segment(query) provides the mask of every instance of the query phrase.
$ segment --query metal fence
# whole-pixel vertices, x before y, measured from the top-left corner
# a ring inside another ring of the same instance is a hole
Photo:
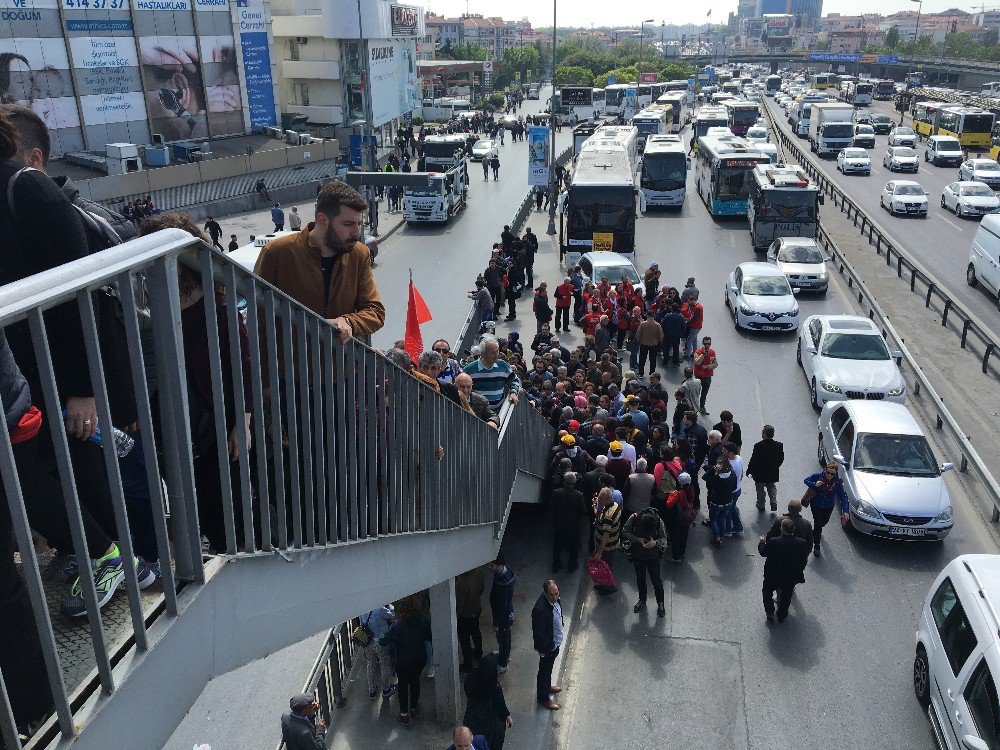
[[[134,559],[133,530],[141,515],[151,517],[164,592],[155,612],[143,608],[136,566],[123,565],[131,629],[113,643],[99,607],[93,576],[80,576],[86,611],[78,635],[97,667],[92,687],[109,695],[119,688],[111,668],[124,649],[149,650],[147,629],[153,616],[176,617],[179,587],[204,583],[203,540],[207,519],[218,519],[213,547],[233,557],[280,553],[372,539],[385,535],[490,523],[502,527],[518,461],[529,471],[542,460],[552,438],[548,424],[525,403],[507,413],[499,444],[497,432],[355,339],[341,345],[331,325],[184,231],[167,229],[0,289],[0,328],[28,325],[44,397],[39,405],[50,428],[51,475],[60,482],[72,549],[83,562],[95,527],[117,542],[123,560]],[[47,612],[45,590],[32,543],[31,529],[47,534],[33,508],[32,483],[39,467],[16,464],[7,432],[0,429],[0,469],[57,715],[47,738],[75,736],[74,709],[83,699],[64,678],[54,631],[73,626],[61,621],[55,630]],[[89,368],[104,440],[89,458],[102,464],[108,486],[105,495],[81,483],[80,450],[62,424],[61,374],[49,346],[48,310],[61,305],[75,306],[81,322],[87,361],[76,366]],[[124,387],[135,399],[144,452],[145,493],[123,488],[119,458],[112,435],[114,391],[107,376],[115,362],[104,344],[93,301],[113,281],[119,289],[145,288],[145,298],[119,293],[128,380]],[[0,681],[0,732],[8,748],[19,748],[6,686]],[[181,289],[203,289],[202,304],[181,305]]]
[[[770,109],[764,105],[764,110],[778,139],[790,158],[803,167],[820,188],[860,231],[878,255],[884,255],[887,267],[895,270],[897,277],[907,283],[911,292],[922,294],[925,308],[938,310],[942,326],[948,327],[958,335],[961,349],[966,349],[970,343],[970,336],[980,343],[982,373],[988,373],[992,356],[997,353],[999,343],[974,315],[953,299],[937,279],[913,259],[894,241],[887,236],[872,218],[838,187],[813,161],[788,133],[776,126]],[[923,290],[918,292],[918,284]]]

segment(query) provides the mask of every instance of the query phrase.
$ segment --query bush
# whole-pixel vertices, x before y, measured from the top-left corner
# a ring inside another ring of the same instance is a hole
[[[423,117],[419,115],[413,115],[410,122],[414,125],[423,125],[424,121]]]
[[[485,103],[486,107],[495,111],[504,109],[506,105],[506,98],[503,93],[495,92],[485,99]]]

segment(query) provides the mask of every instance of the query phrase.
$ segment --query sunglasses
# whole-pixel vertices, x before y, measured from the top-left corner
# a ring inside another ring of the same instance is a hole
[[[433,351],[440,353],[445,354],[449,353],[449,349],[445,348],[435,348]]]

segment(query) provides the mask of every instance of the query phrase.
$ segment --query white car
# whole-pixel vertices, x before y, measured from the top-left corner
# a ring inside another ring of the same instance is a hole
[[[871,159],[867,151],[861,148],[850,147],[841,150],[838,154],[837,159],[837,169],[845,175],[849,173],[871,175],[872,165]]]
[[[775,264],[785,275],[794,290],[815,291],[825,295],[829,284],[829,276],[825,257],[814,239],[800,237],[786,237],[775,240],[768,249],[766,256],[768,261]]]
[[[954,468],[952,463],[938,464],[931,448],[917,421],[903,404],[865,400],[827,402],[820,413],[817,456],[823,465],[832,460],[837,463],[849,505],[850,528],[872,536],[900,540],[943,540],[953,527],[953,508],[942,474]]]
[[[978,158],[965,161],[959,168],[959,180],[972,180],[982,182],[995,191],[1000,191],[1000,163],[992,159],[983,159]]]
[[[926,219],[928,208],[927,192],[918,182],[903,180],[896,180],[887,183],[880,197],[881,206],[894,215],[899,214],[918,215]]]
[[[910,127],[902,126],[897,126],[890,131],[888,142],[890,146],[909,146],[915,149],[916,143],[916,134]]]
[[[493,155],[498,155],[498,150],[497,146],[498,142],[492,139],[481,139],[476,141],[472,147],[471,161],[482,161],[485,159],[491,159]]]
[[[869,148],[874,148],[876,142],[874,129],[871,124],[855,124],[853,131],[853,145],[858,147]]]
[[[795,331],[798,327],[799,307],[795,297],[797,290],[793,290],[784,274],[777,266],[762,262],[746,262],[738,265],[726,280],[725,303],[732,313],[736,329],[773,332],[784,331]]]
[[[913,674],[913,687],[920,706],[927,711],[935,735],[945,750],[990,750],[996,748],[1000,715],[997,686],[1000,676],[1000,555],[968,554],[959,556],[946,565],[937,577],[926,596],[917,628]]]
[[[767,127],[754,125],[748,129],[744,137],[747,141],[753,144],[764,143],[770,142],[770,138]]]
[[[248,271],[252,272],[261,253],[264,246],[271,241],[278,238],[298,233],[290,230],[285,230],[281,231],[255,236],[249,244],[242,246],[228,254],[228,257]]]
[[[989,186],[984,183],[976,181],[958,181],[945,186],[942,193],[941,200],[941,207],[952,211],[959,217],[979,217],[1000,211],[1000,199]]]
[[[614,286],[623,279],[627,279],[634,285],[642,284],[640,276],[630,261],[619,253],[604,251],[583,253],[578,262],[586,282],[592,280],[596,283],[605,278]]]
[[[842,315],[812,315],[804,321],[799,333],[796,356],[809,385],[811,400],[816,409],[829,402],[852,399],[893,401],[902,403],[906,396],[906,385],[895,360],[902,356],[901,352],[890,353],[883,337],[876,325],[867,317]]]
[[[900,146],[890,146],[887,150],[883,158],[883,166],[892,172],[901,171],[917,172],[919,169],[919,160],[917,152],[912,147]]]

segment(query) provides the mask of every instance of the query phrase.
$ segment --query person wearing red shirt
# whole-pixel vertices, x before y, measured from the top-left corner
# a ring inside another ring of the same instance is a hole
[[[560,332],[563,328],[568,332],[570,327],[569,318],[569,313],[570,307],[573,301],[573,287],[570,277],[565,277],[562,284],[556,287],[554,294],[555,300],[555,331]]]
[[[703,307],[699,301],[697,295],[693,295],[682,307],[682,314],[687,325],[688,334],[685,343],[684,357],[689,358],[693,357],[703,324],[704,311]]]
[[[607,298],[612,288],[610,283],[607,277],[602,277],[601,281],[597,286],[598,295],[602,298]]]
[[[584,316],[582,320],[585,336],[594,336],[601,317],[601,313],[593,310],[592,310]]]
[[[711,386],[712,379],[718,364],[716,353],[711,347],[711,338],[706,336],[702,340],[702,345],[694,353],[694,374],[702,384],[702,390],[700,400],[700,410],[702,415],[707,415],[706,402],[707,394]]]

